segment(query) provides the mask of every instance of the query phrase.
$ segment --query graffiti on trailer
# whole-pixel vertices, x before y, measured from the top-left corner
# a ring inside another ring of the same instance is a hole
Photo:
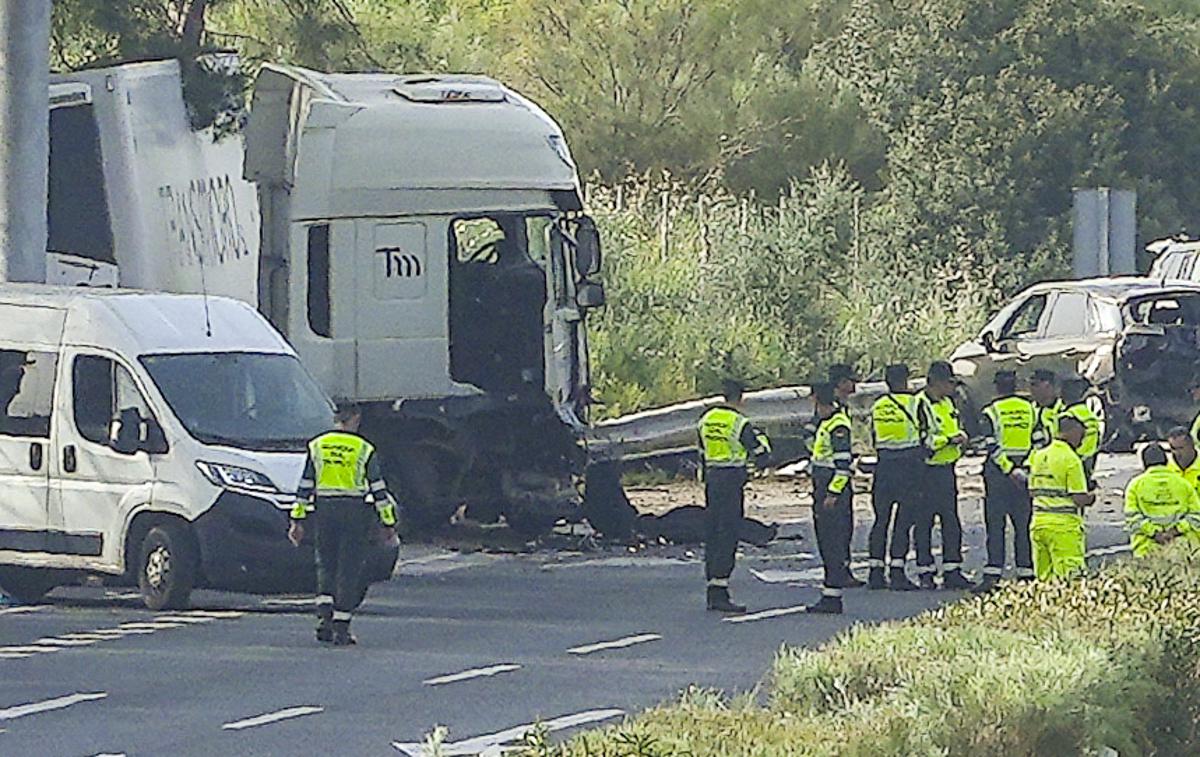
[[[228,174],[193,180],[182,186],[163,185],[157,189],[163,216],[171,239],[175,240],[184,259],[193,264],[220,265],[252,254],[238,217],[238,210],[234,185]]]

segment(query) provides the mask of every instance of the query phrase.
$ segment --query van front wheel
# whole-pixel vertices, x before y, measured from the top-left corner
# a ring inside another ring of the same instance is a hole
[[[144,603],[150,610],[181,609],[188,606],[190,594],[195,584],[197,575],[198,556],[195,546],[185,526],[169,523],[153,526],[148,532],[141,544],[138,580]]]

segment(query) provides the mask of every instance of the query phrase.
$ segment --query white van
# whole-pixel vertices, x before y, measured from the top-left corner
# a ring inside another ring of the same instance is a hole
[[[27,285],[0,285],[0,590],[23,601],[36,601],[53,587],[89,574],[107,574],[138,583],[148,608],[159,609],[185,606],[194,586],[258,592],[301,590],[311,587],[314,577],[312,548],[294,549],[286,540],[287,516],[301,472],[307,439],[330,427],[332,405],[285,341],[251,306],[226,298]],[[380,546],[370,559],[373,579],[389,577],[398,551]]]

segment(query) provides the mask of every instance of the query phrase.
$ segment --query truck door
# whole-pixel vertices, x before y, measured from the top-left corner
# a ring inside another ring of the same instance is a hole
[[[151,501],[155,473],[152,461],[145,452],[126,454],[114,450],[110,437],[115,419],[120,418],[123,410],[136,409],[144,419],[154,417],[130,370],[113,355],[90,349],[69,349],[63,352],[65,389],[60,394],[55,440],[55,459],[52,466],[53,494],[52,518],[63,535],[66,551],[70,554],[101,558],[107,564],[120,564],[121,532],[133,508]]]
[[[0,305],[0,412],[0,552],[39,553],[53,552],[48,511],[49,473],[49,447],[59,338],[65,317],[65,312],[50,308]]]

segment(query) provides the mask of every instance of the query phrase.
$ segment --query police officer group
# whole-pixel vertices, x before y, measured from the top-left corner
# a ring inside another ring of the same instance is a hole
[[[999,371],[994,378],[995,393],[980,415],[986,457],[983,469],[987,561],[978,584],[964,576],[956,467],[969,442],[956,400],[957,384],[951,364],[938,360],[929,366],[923,391],[913,392],[907,365],[890,365],[885,372],[886,392],[872,403],[870,415],[871,444],[876,454],[871,491],[874,520],[868,539],[868,588],[910,591],[938,588],[939,569],[933,555],[933,532],[941,528],[940,587],[983,593],[993,590],[1006,572],[1008,535],[1012,531],[1014,579],[1022,581],[1068,577],[1086,568],[1085,509],[1096,502],[1094,471],[1101,441],[1101,420],[1087,401],[1091,384],[1075,376],[1061,379],[1048,370],[1034,370],[1025,393],[1014,371]],[[850,365],[840,364],[829,368],[828,381],[812,387],[816,425],[810,445],[813,521],[824,574],[821,599],[807,608],[812,613],[842,613],[844,590],[864,585],[849,567],[853,520],[854,431],[847,405],[860,380]],[[724,404],[708,411],[699,421],[699,443],[709,523],[706,556],[709,609],[722,612],[744,612],[728,595],[748,466],[770,454],[770,440],[742,414],[742,386],[727,382]],[[1174,429],[1169,436],[1170,453],[1157,443],[1142,449],[1145,472],[1131,482],[1126,494],[1126,522],[1135,556],[1180,537],[1200,543],[1200,417],[1190,429]],[[909,547],[916,547],[915,582],[909,578]],[[1199,381],[1194,396],[1200,402]]]

